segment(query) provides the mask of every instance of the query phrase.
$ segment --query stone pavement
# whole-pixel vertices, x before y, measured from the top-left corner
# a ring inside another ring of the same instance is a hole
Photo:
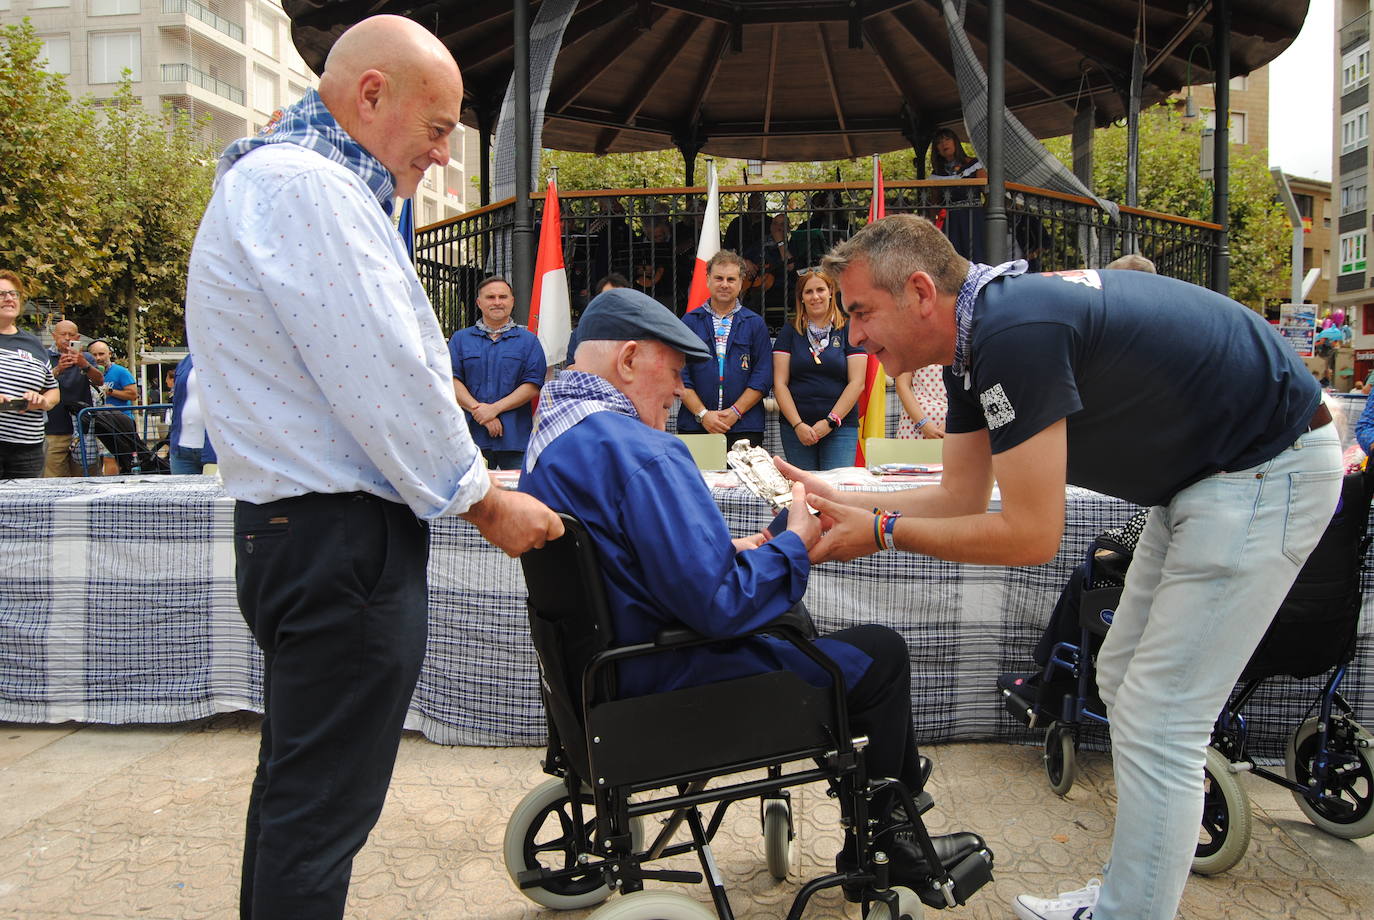
[[[35,920],[82,917],[182,920],[235,917],[243,808],[256,755],[256,716],[238,712],[189,724],[164,726],[0,725],[0,918]],[[355,865],[349,918],[581,919],[586,911],[548,912],[521,896],[506,876],[500,854],[506,819],[522,796],[543,779],[536,749],[446,748],[409,733],[404,740],[386,811]],[[996,880],[950,918],[1011,918],[1007,900],[1022,890],[1044,895],[1080,886],[1106,858],[1113,796],[1109,765],[1104,755],[1082,754],[1082,776],[1066,800],[1048,789],[1037,748],[997,744],[959,744],[928,748],[937,765],[931,787],[938,806],[927,818],[934,833],[969,827],[986,836],[997,857]],[[1353,842],[1328,837],[1305,820],[1286,791],[1252,776],[1241,777],[1254,803],[1254,837],[1246,858],[1227,874],[1190,880],[1180,916],[1186,920],[1222,918],[1374,918],[1374,838]],[[730,809],[715,851],[740,918],[782,918],[801,880],[825,872],[839,844],[838,808],[813,785],[794,792],[798,837],[792,851],[792,877],[776,883],[765,870],[756,807],[746,803]],[[858,909],[833,895],[814,898],[807,918],[858,917]],[[705,900],[702,886],[685,888]]]

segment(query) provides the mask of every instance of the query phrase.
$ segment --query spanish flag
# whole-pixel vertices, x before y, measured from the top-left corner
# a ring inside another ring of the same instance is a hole
[[[872,437],[881,438],[886,436],[886,375],[880,362],[871,353],[867,359],[864,388],[859,401],[859,433],[855,463],[859,467],[867,466],[864,445],[865,439]],[[873,165],[873,187],[868,220],[869,224],[885,217],[884,185],[881,164],[875,154],[872,159]]]

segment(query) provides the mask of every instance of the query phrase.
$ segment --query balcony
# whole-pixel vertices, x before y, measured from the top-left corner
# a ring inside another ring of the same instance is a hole
[[[195,18],[240,43],[244,41],[244,30],[242,26],[216,14],[194,0],[163,0],[162,9],[164,13],[181,13]]]
[[[1369,22],[1370,14],[1366,12],[1343,25],[1340,30],[1340,52],[1344,54],[1369,39]]]
[[[637,288],[682,314],[693,271],[704,188],[686,189],[628,189],[560,192],[565,264],[573,309],[579,314],[598,279],[612,271],[624,274]],[[1028,259],[1032,272],[1100,267],[1123,253],[1138,252],[1155,261],[1159,273],[1208,287],[1221,230],[1215,224],[1125,207],[1114,218],[1089,199],[1008,183],[1007,217],[1010,257]],[[760,266],[744,299],[776,332],[793,306],[796,269],[817,264],[825,251],[866,222],[870,193],[868,183],[723,186],[720,212],[723,228],[740,216],[736,237],[745,242],[741,254]],[[514,216],[513,198],[417,230],[415,241],[416,269],[447,335],[475,321],[475,287],[486,274],[510,274]],[[960,251],[981,260],[986,184],[984,180],[888,182],[885,201],[888,213],[915,213],[935,221]],[[774,231],[786,236],[788,263],[784,265],[765,251]],[[738,239],[727,235],[721,245],[734,249]],[[543,202],[535,201],[536,220]]]
[[[161,77],[163,82],[172,83],[187,83],[198,86],[208,91],[237,104],[243,105],[245,101],[244,90],[209,75],[188,64],[161,64]]]

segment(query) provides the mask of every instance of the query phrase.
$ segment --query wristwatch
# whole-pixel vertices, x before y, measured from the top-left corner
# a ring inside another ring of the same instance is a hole
[[[709,410],[705,406],[701,410],[696,413],[696,418],[699,423],[705,417]]]

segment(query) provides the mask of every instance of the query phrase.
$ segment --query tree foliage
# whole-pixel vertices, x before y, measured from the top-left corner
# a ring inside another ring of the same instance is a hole
[[[1257,310],[1285,298],[1288,285],[1291,228],[1276,195],[1264,153],[1233,145],[1230,151],[1229,230],[1231,297]],[[1166,103],[1143,111],[1140,120],[1138,198],[1140,208],[1206,221],[1212,220],[1212,182],[1202,179],[1199,168],[1203,140],[1201,119],[1185,119],[1174,106]],[[1127,128],[1122,124],[1097,130],[1094,140],[1094,190],[1104,197],[1124,204],[1126,193]],[[1048,140],[1047,147],[1068,166],[1072,163],[1071,138]]]
[[[167,110],[157,117],[144,110],[126,77],[109,100],[72,99],[61,76],[47,73],[40,66],[41,45],[27,21],[0,31],[0,111],[5,122],[0,134],[0,262],[24,275],[33,297],[51,299],[60,313],[76,321],[84,332],[136,345],[183,342],[182,302],[187,261],[197,225],[210,196],[214,156],[198,139],[195,126],[186,115]],[[129,341],[130,316],[136,317],[136,341]]]

